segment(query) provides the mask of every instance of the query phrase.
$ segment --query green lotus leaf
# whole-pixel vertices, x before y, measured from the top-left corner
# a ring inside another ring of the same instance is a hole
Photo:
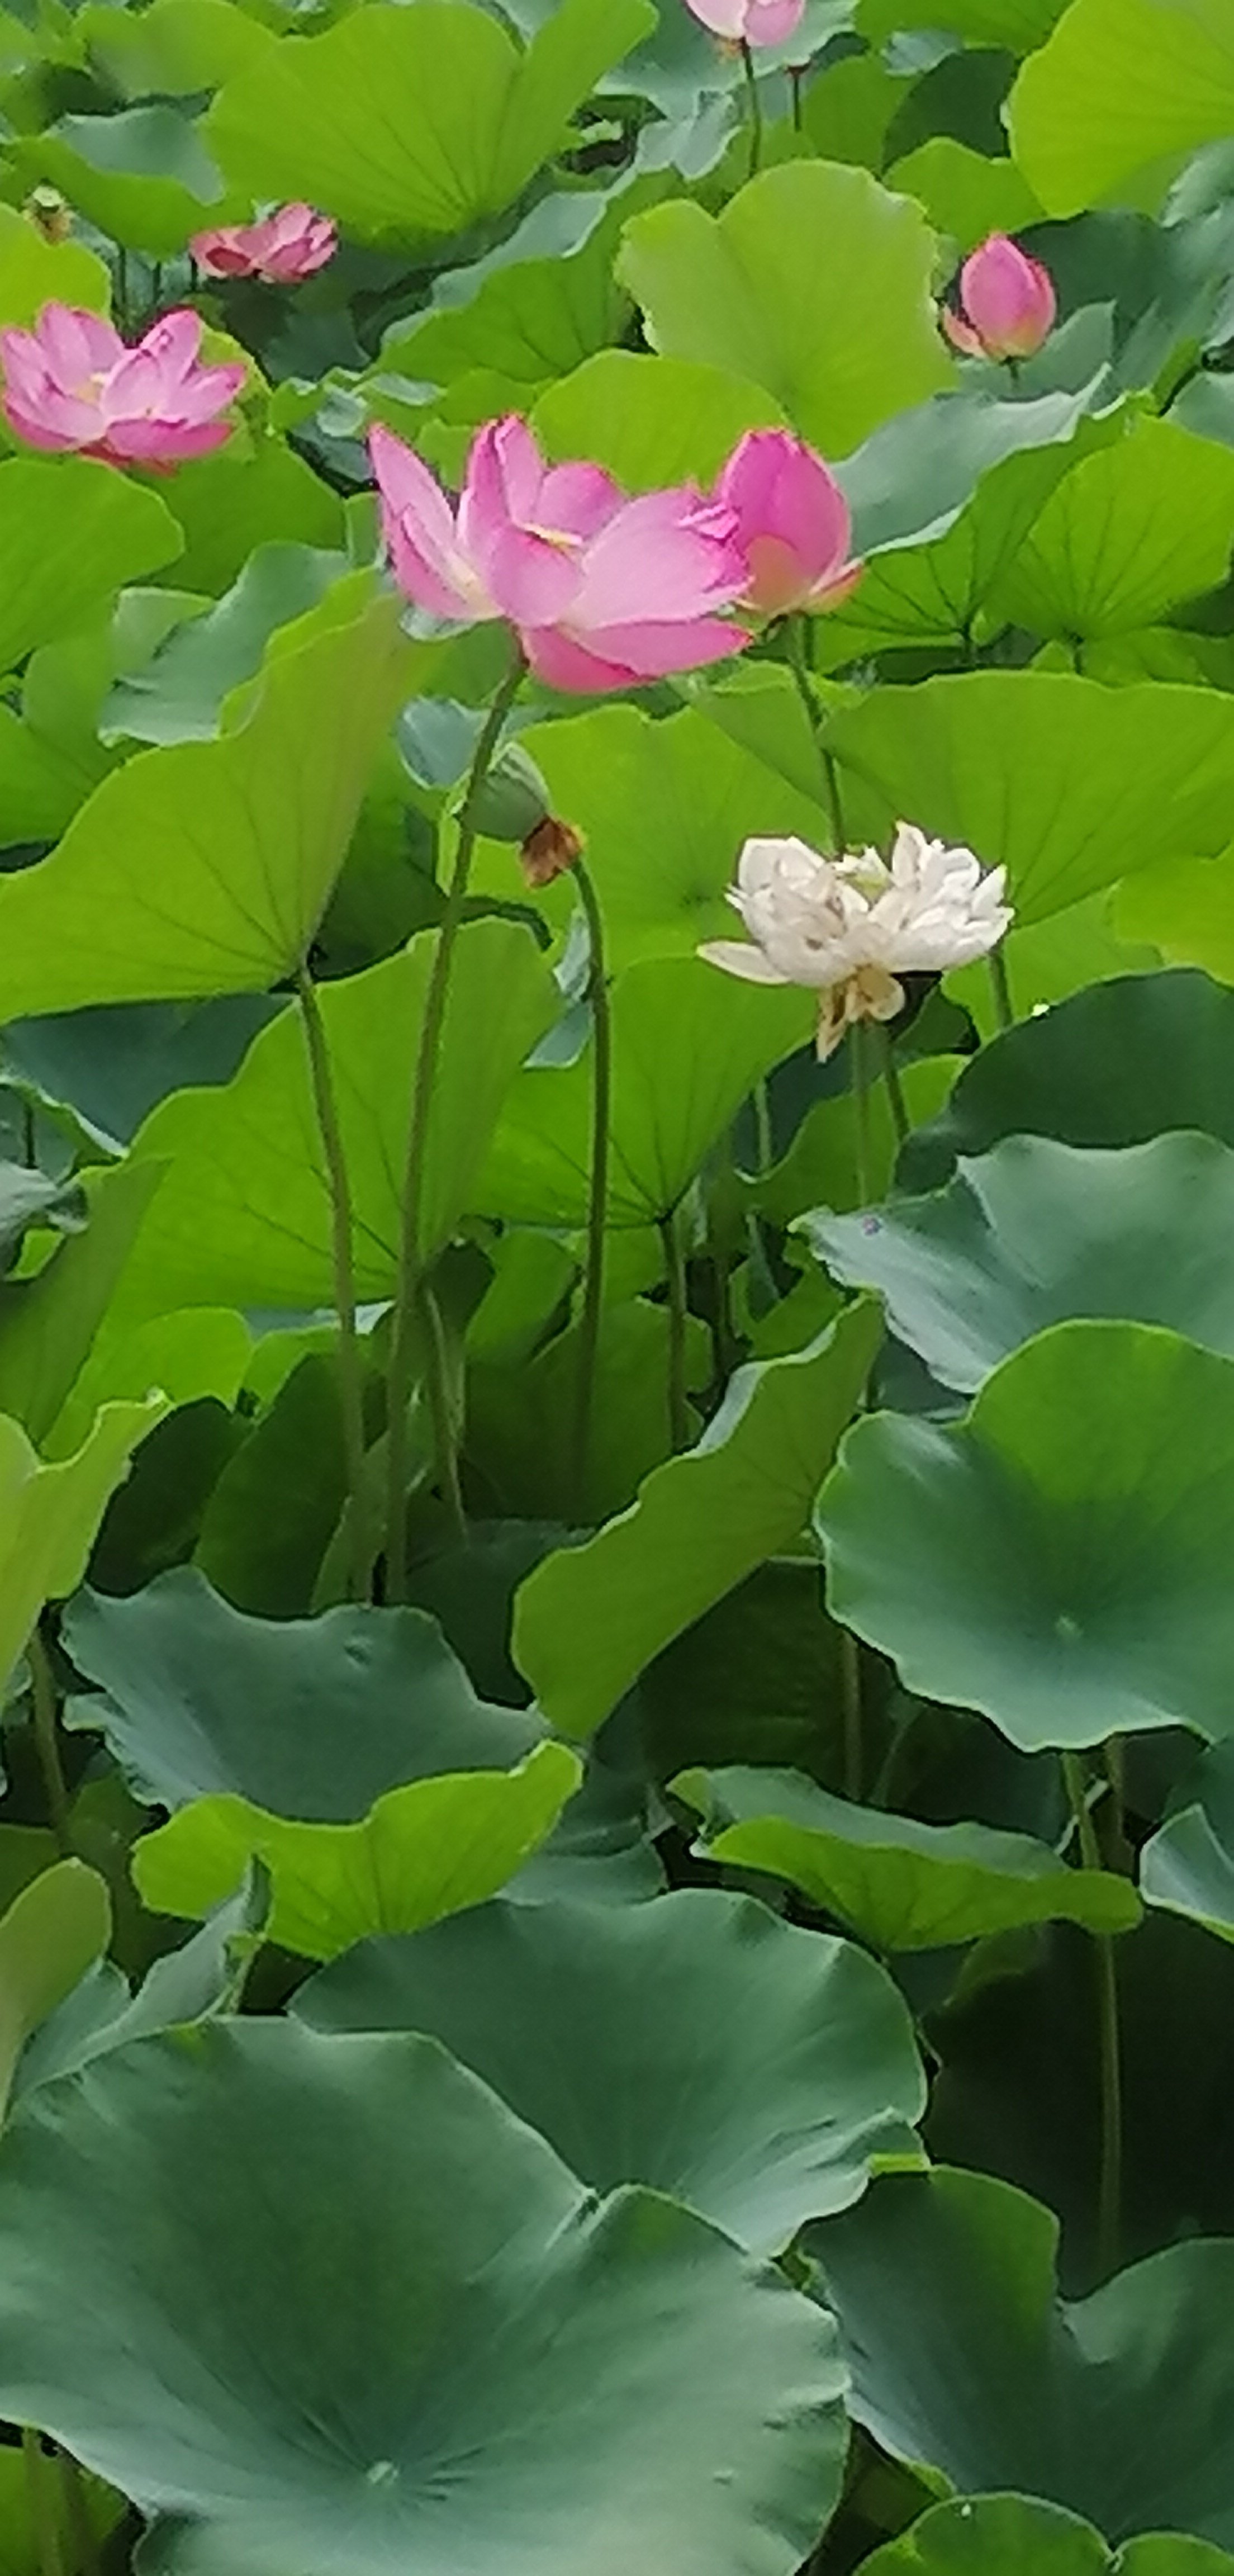
[[[926,2466],[962,2496],[1017,2490],[1084,2515],[1115,2544],[1140,2533],[1185,2533],[1227,2549],[1234,2541],[1234,2470],[1223,2432],[1234,2387],[1234,2243],[1224,2239],[1173,2244],[1074,2303],[1058,2298],[1054,2275],[1058,2222],[1042,2204],[988,2176],[937,2168],[927,2176],[890,2176],[875,2183],[864,2201],[810,2235],[827,2297],[836,2310],[853,2375],[852,2413],[894,2457]]]
[[[1234,1362],[1164,1330],[1136,1323],[1079,1321],[1056,1325],[1000,1363],[958,1425],[885,1413],[852,1429],[818,1505],[833,1615],[894,1658],[907,1687],[925,1697],[983,1711],[1023,1751],[1096,1745],[1109,1736],[1179,1725],[1218,1741],[1234,1726],[1226,1674],[1234,1642],[1234,1596],[1225,1575],[1224,1517],[1234,1509]]]
[[[882,2160],[919,2160],[913,2125],[924,2109],[924,2081],[905,2008],[885,1974],[849,1944],[796,1931],[747,1898],[687,1888],[649,1904],[618,1909],[566,1903],[489,1905],[407,1940],[366,1943],[301,1988],[295,2010],[316,2029],[417,2030],[435,2037],[546,2137],[573,2171],[602,2193],[624,2183],[645,2183],[687,2204],[754,2251],[779,2252],[806,2219],[849,2205]]]
[[[600,2206],[541,2140],[431,2040],[392,2034],[337,2037],[258,2020],[141,2042],[28,2099],[0,2143],[0,2404],[8,2416],[37,2421],[137,2502],[153,2521],[142,2550],[149,2576],[390,2576],[421,2559],[445,2576],[499,2563],[510,2576],[568,2576],[586,2531],[589,2576],[627,2576],[632,2563],[697,2576],[738,2565],[751,2576],[791,2576],[839,2496],[847,2434],[832,2321],[700,2218],[649,2191],[625,2191]]]
[[[1140,1905],[1129,1883],[1112,1873],[1071,1869],[1042,1841],[972,1823],[938,1826],[839,1799],[793,1771],[736,1766],[683,1772],[672,1787],[703,1819],[699,1852],[722,1865],[769,1874],[798,1888],[810,1903],[842,1919],[875,1948],[886,1952],[946,1947],[1036,1922],[1065,1919],[1108,1934],[1132,1929],[1140,1918]]]
[[[825,1209],[800,1219],[798,1227],[836,1281],[881,1293],[892,1328],[943,1384],[970,1393],[1010,1353],[1053,1324],[1075,1317],[1122,1319],[1167,1327],[1234,1359],[1234,1288],[1228,1249],[1234,1230],[1234,1152],[1210,1136],[1174,1133],[1119,1150],[1083,1149],[1035,1135],[1006,1137],[987,1154],[964,1162],[943,1190],[926,1198],[894,1198],[874,1214],[837,1216]]]

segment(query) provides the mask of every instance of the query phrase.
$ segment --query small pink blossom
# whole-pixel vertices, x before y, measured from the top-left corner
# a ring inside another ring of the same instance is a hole
[[[1057,303],[1049,272],[1007,236],[995,233],[970,254],[960,271],[960,313],[943,308],[943,327],[953,346],[963,354],[999,360],[1028,358],[1042,345],[1054,324]]]
[[[837,606],[851,593],[863,567],[850,557],[851,523],[847,503],[827,467],[809,447],[785,430],[749,432],[741,441],[722,472],[714,498],[734,513],[737,542],[746,557],[747,581],[743,605],[762,617],[775,617],[800,609],[815,611]]]
[[[92,313],[52,302],[42,307],[33,330],[0,329],[0,359],[4,376],[3,413],[11,429],[28,444],[48,452],[75,452],[120,464],[139,463],[161,468],[206,454],[225,441],[231,424],[219,417],[244,383],[245,365],[202,366],[199,359],[202,324],[197,313],[181,309],[158,320],[134,347],[128,348],[110,323]]]
[[[744,43],[755,49],[779,44],[795,34],[804,16],[805,0],[686,0],[686,4],[697,19],[715,35],[732,43]]]
[[[369,433],[386,546],[398,585],[413,603],[437,617],[469,622],[503,619],[517,630],[530,668],[549,685],[571,693],[619,689],[707,663],[738,650],[750,639],[725,616],[747,586],[744,558],[734,540],[734,516],[689,484],[629,499],[602,468],[586,463],[547,466],[525,421],[512,414],[482,429],[473,442],[461,496],[455,509],[424,462],[381,425]]]
[[[338,234],[332,221],[301,201],[278,208],[252,224],[219,228],[194,235],[188,248],[202,273],[212,278],[258,278],[277,285],[295,285],[319,270],[335,255]]]

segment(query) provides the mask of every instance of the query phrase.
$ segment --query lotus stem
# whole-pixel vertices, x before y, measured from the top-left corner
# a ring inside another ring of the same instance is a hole
[[[74,1849],[70,1804],[61,1758],[57,1719],[57,1696],[50,1656],[37,1623],[28,1641],[26,1652],[30,1674],[33,1732],[47,1802],[49,1822],[61,1858],[73,1857]]]
[[[76,2563],[75,2576],[100,2576],[101,2562],[99,2547],[91,2521],[87,2497],[78,2462],[66,2451],[58,2450],[57,2461],[69,2532]]]
[[[801,66],[790,68],[789,77],[790,86],[792,123],[794,132],[800,135],[804,129],[804,117],[803,113],[805,73]]]
[[[749,117],[749,142],[748,179],[756,178],[761,167],[763,148],[763,117],[752,50],[748,41],[742,40],[740,48],[746,89]]]
[[[857,1203],[860,1208],[870,1206],[873,1196],[870,1114],[870,1092],[867,1024],[861,1019],[855,1019],[850,1026],[849,1039],[854,1115],[854,1153]]]
[[[911,1130],[911,1126],[890,1034],[887,1028],[880,1024],[883,1081],[898,1149],[907,1142]]]
[[[31,2525],[39,2576],[65,2576],[61,2529],[55,2492],[48,2473],[52,2465],[43,2450],[39,2433],[33,2427],[22,2427],[21,2446],[25,2466]]]
[[[686,1347],[687,1291],[686,1268],[677,1211],[672,1209],[658,1221],[666,1267],[668,1293],[667,1304],[669,1323],[668,1368],[668,1409],[670,1442],[673,1452],[680,1452],[690,1444],[686,1384]]]
[[[1097,2228],[1098,2265],[1103,2279],[1111,2277],[1119,2268],[1123,2148],[1122,2073],[1115,1941],[1109,1934],[1092,1935],[1097,1973],[1101,2114]],[[1089,1805],[1084,1767],[1077,1754],[1065,1751],[1060,1759],[1085,1871],[1102,1869],[1100,1844]]]
[[[359,1602],[369,1599],[374,1551],[369,1534],[362,1364],[358,1331],[353,1252],[354,1212],[328,1043],[315,982],[307,963],[301,963],[296,979],[314,1108],[324,1159],[330,1207],[335,1310],[339,1321],[339,1381],[348,1490],[351,1597]]]
[[[574,873],[589,933],[589,968],[588,991],[592,1022],[592,1109],[585,1281],[580,1323],[577,1386],[570,1484],[571,1510],[575,1517],[581,1516],[585,1491],[591,1420],[603,1306],[612,1084],[612,1025],[605,956],[603,917],[595,887],[582,855],[574,863]]]
[[[467,1525],[461,1487],[458,1458],[459,1441],[450,1375],[448,1342],[439,1299],[429,1278],[421,1277],[418,1301],[424,1334],[425,1384],[433,1430],[435,1457],[455,1536],[463,1544],[467,1538]]]
[[[843,1729],[843,1788],[845,1796],[855,1802],[861,1801],[864,1769],[863,1750],[864,1729],[859,1644],[850,1630],[840,1629],[840,1674]]]
[[[990,953],[989,966],[997,1029],[1001,1035],[1016,1024],[1004,951],[1001,944]]]
[[[496,753],[505,723],[526,671],[522,652],[518,649],[490,707],[465,782],[454,861],[430,970],[413,1079],[388,1368],[387,1486],[385,1528],[387,1601],[399,1603],[405,1600],[408,1460],[408,1416],[417,1312],[423,1317],[420,1234],[426,1153],[434,1073],[444,1024],[453,960],[461,925],[478,831],[474,818],[475,801]],[[454,1437],[448,1399],[430,1385],[430,1405],[448,1425],[451,1445]],[[449,1457],[438,1462],[448,1491],[457,1470],[452,1444]],[[429,1372],[439,1369],[435,1334],[428,1334]]]

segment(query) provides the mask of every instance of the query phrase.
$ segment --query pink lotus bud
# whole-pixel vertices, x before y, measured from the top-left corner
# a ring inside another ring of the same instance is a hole
[[[230,424],[220,417],[245,380],[245,365],[202,366],[199,357],[202,326],[198,313],[180,310],[159,319],[133,348],[128,348],[110,323],[96,315],[52,302],[43,306],[33,330],[0,329],[0,358],[4,376],[3,413],[11,429],[25,442],[43,451],[76,452],[119,464],[140,463],[161,468],[208,453],[226,440]]]
[[[1028,358],[1041,346],[1053,326],[1056,313],[1055,293],[1048,271],[1007,236],[994,233],[965,260],[960,273],[960,315],[943,307],[942,320],[948,338],[961,353],[999,360]]]
[[[278,209],[250,225],[219,228],[194,235],[188,247],[204,276],[219,278],[258,278],[271,284],[295,285],[321,269],[333,256],[337,247],[337,231],[331,220],[300,201]]]
[[[602,468],[587,463],[547,466],[525,421],[513,414],[481,430],[473,443],[457,510],[420,459],[382,426],[369,434],[386,545],[397,584],[416,606],[457,623],[503,619],[518,632],[529,666],[550,685],[571,693],[616,690],[704,664],[740,649],[749,638],[724,615],[746,590],[746,565],[735,539],[733,514],[688,485],[628,499]]]
[[[737,543],[746,557],[747,577],[744,606],[762,617],[776,617],[799,608],[816,611],[839,605],[853,590],[863,567],[849,556],[851,521],[844,497],[830,472],[813,450],[785,430],[749,432],[738,445],[721,475],[715,499],[734,514]]]
[[[754,49],[773,46],[789,39],[798,29],[804,16],[805,0],[685,0],[693,15],[716,36],[735,44],[745,43]]]

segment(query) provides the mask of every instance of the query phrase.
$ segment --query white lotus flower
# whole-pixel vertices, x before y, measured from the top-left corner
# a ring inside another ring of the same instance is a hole
[[[849,1025],[862,1019],[889,1020],[905,1005],[900,972],[938,972],[972,962],[994,948],[1013,917],[1003,900],[1005,870],[984,871],[971,851],[928,839],[915,825],[899,823],[889,865],[872,847],[831,861],[796,838],[747,840],[729,898],[750,932],[750,943],[723,940],[704,943],[698,954],[746,980],[820,989],[818,1053],[823,1060],[834,1052]]]

